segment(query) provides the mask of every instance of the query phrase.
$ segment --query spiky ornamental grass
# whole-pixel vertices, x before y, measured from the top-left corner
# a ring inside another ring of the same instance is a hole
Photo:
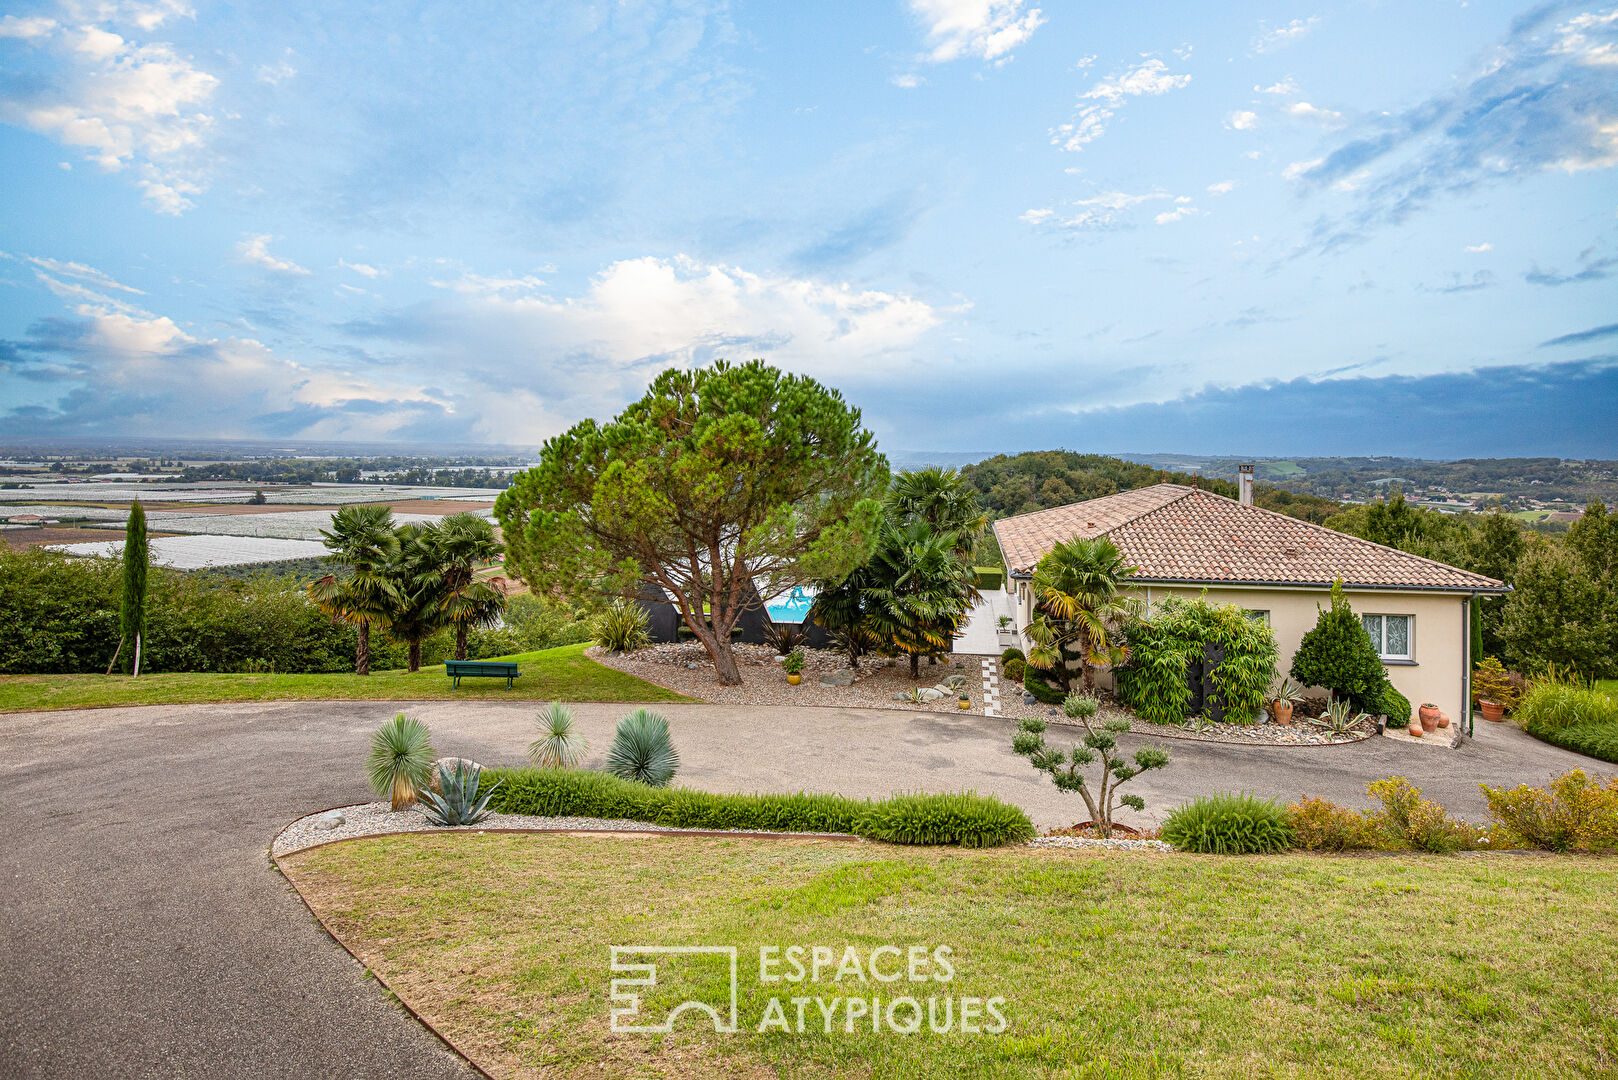
[[[368,778],[374,793],[389,798],[392,811],[401,810],[416,801],[419,793],[428,789],[431,766],[435,758],[427,726],[417,719],[401,713],[384,724],[374,733],[368,763]]]
[[[540,737],[533,741],[528,748],[528,757],[536,767],[550,769],[573,768],[582,757],[587,747],[583,736],[573,730],[574,711],[559,702],[553,702],[540,711],[538,718]]]
[[[1162,827],[1161,838],[1182,851],[1226,855],[1279,853],[1292,848],[1294,836],[1285,811],[1278,803],[1243,793],[1200,797],[1172,811]]]
[[[623,779],[643,783],[653,787],[666,787],[672,780],[680,764],[679,756],[670,739],[667,719],[642,707],[625,716],[619,723],[606,763],[607,771]]]

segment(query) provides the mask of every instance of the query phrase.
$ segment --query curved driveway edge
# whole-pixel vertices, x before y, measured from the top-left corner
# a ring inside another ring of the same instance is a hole
[[[0,843],[0,957],[0,1057],[8,1077],[476,1077],[476,1073],[413,1020],[325,933],[266,858],[271,838],[286,822],[311,810],[367,799],[362,764],[374,726],[403,708],[430,724],[438,750],[495,765],[519,763],[533,733],[534,703],[368,702],[241,703],[0,714],[0,777],[11,813]],[[714,791],[822,790],[876,797],[898,790],[979,790],[1019,803],[1042,826],[1072,823],[1083,811],[1010,750],[1012,722],[972,715],[663,704],[684,762],[681,781]],[[1302,755],[1254,747],[1175,742],[1172,765],[1131,785],[1156,812],[1204,791],[1244,788],[1265,795],[1317,794],[1363,806],[1367,781],[1398,772],[1464,817],[1483,816],[1477,783],[1538,783],[1577,764],[1597,773],[1612,770],[1500,726],[1479,727],[1480,738],[1456,752],[1377,739]],[[599,762],[624,705],[577,705],[577,727],[591,743],[587,763]]]

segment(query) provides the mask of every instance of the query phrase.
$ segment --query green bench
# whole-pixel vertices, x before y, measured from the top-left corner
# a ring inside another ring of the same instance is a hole
[[[470,678],[485,677],[506,679],[507,689],[511,689],[513,679],[520,676],[517,663],[506,661],[467,661],[447,660],[446,665],[446,674],[454,679],[452,688],[457,688],[462,677]]]

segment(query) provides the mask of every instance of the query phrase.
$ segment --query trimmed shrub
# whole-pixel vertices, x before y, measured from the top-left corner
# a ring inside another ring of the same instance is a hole
[[[1592,782],[1582,770],[1575,769],[1552,781],[1548,791],[1522,785],[1510,790],[1480,785],[1492,816],[1508,833],[1529,847],[1560,852],[1575,850],[1610,852],[1618,849],[1618,778]]]
[[[1026,675],[1026,662],[1018,657],[1004,662],[1004,674],[1007,681],[1021,683]]]
[[[1025,668],[1023,676],[1023,688],[1039,702],[1048,705],[1056,705],[1065,700],[1067,691],[1049,681],[1036,669]]]
[[[1293,835],[1285,810],[1274,801],[1260,799],[1253,795],[1221,793],[1196,799],[1171,811],[1162,828],[1161,838],[1182,851],[1226,855],[1279,853],[1292,847]]]
[[[1009,647],[1002,652],[1001,657],[1002,663],[1010,663],[1012,660],[1025,661],[1026,657],[1021,649],[1016,647]]]
[[[485,769],[485,780],[501,782],[489,806],[501,813],[627,820],[690,828],[849,833],[894,843],[982,847],[1022,841],[1034,836],[1033,826],[1022,810],[989,797],[972,794],[906,795],[874,802],[827,794],[718,794],[685,789],[655,788],[584,769]]]
[[[1338,805],[1320,797],[1306,797],[1287,808],[1287,823],[1292,829],[1295,847],[1307,851],[1338,852],[1354,850],[1375,850],[1386,845],[1377,828],[1360,811]]]
[[[1384,712],[1384,693],[1388,684],[1384,667],[1367,631],[1348,603],[1340,582],[1334,582],[1331,592],[1331,606],[1320,610],[1316,626],[1305,635],[1293,657],[1289,675],[1302,686],[1320,686],[1349,699],[1356,711],[1379,713]]]
[[[1395,726],[1407,726],[1412,718],[1412,707],[1410,702],[1388,682],[1384,687],[1378,712],[1386,716],[1389,724]]]
[[[855,831],[863,837],[899,844],[918,845],[957,845],[971,848],[988,847],[1031,839],[1034,835],[1033,827],[1022,810],[993,798],[972,793],[899,795],[871,804],[856,824]]]
[[[1118,681],[1120,698],[1144,719],[1157,723],[1179,723],[1185,718],[1190,692],[1185,674],[1189,665],[1203,656],[1209,644],[1223,649],[1224,659],[1213,672],[1213,681],[1224,703],[1228,721],[1243,722],[1261,712],[1275,676],[1279,653],[1271,628],[1234,604],[1217,605],[1201,599],[1170,598],[1149,618],[1130,620],[1125,629],[1130,658]]]

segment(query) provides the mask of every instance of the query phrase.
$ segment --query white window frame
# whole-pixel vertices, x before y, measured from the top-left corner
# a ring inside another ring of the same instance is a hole
[[[1385,662],[1401,662],[1414,663],[1415,627],[1415,616],[1411,614],[1366,612],[1361,614],[1362,627],[1366,618],[1373,617],[1382,620],[1380,624],[1381,630],[1380,635],[1372,634],[1367,630],[1380,658]],[[1401,655],[1388,652],[1386,648],[1387,634],[1386,630],[1387,622],[1389,618],[1400,618],[1406,620],[1407,630],[1407,651]]]
[[[1247,608],[1243,610],[1247,616],[1257,622],[1259,622],[1266,626],[1272,626],[1271,613],[1270,609],[1257,609]]]

